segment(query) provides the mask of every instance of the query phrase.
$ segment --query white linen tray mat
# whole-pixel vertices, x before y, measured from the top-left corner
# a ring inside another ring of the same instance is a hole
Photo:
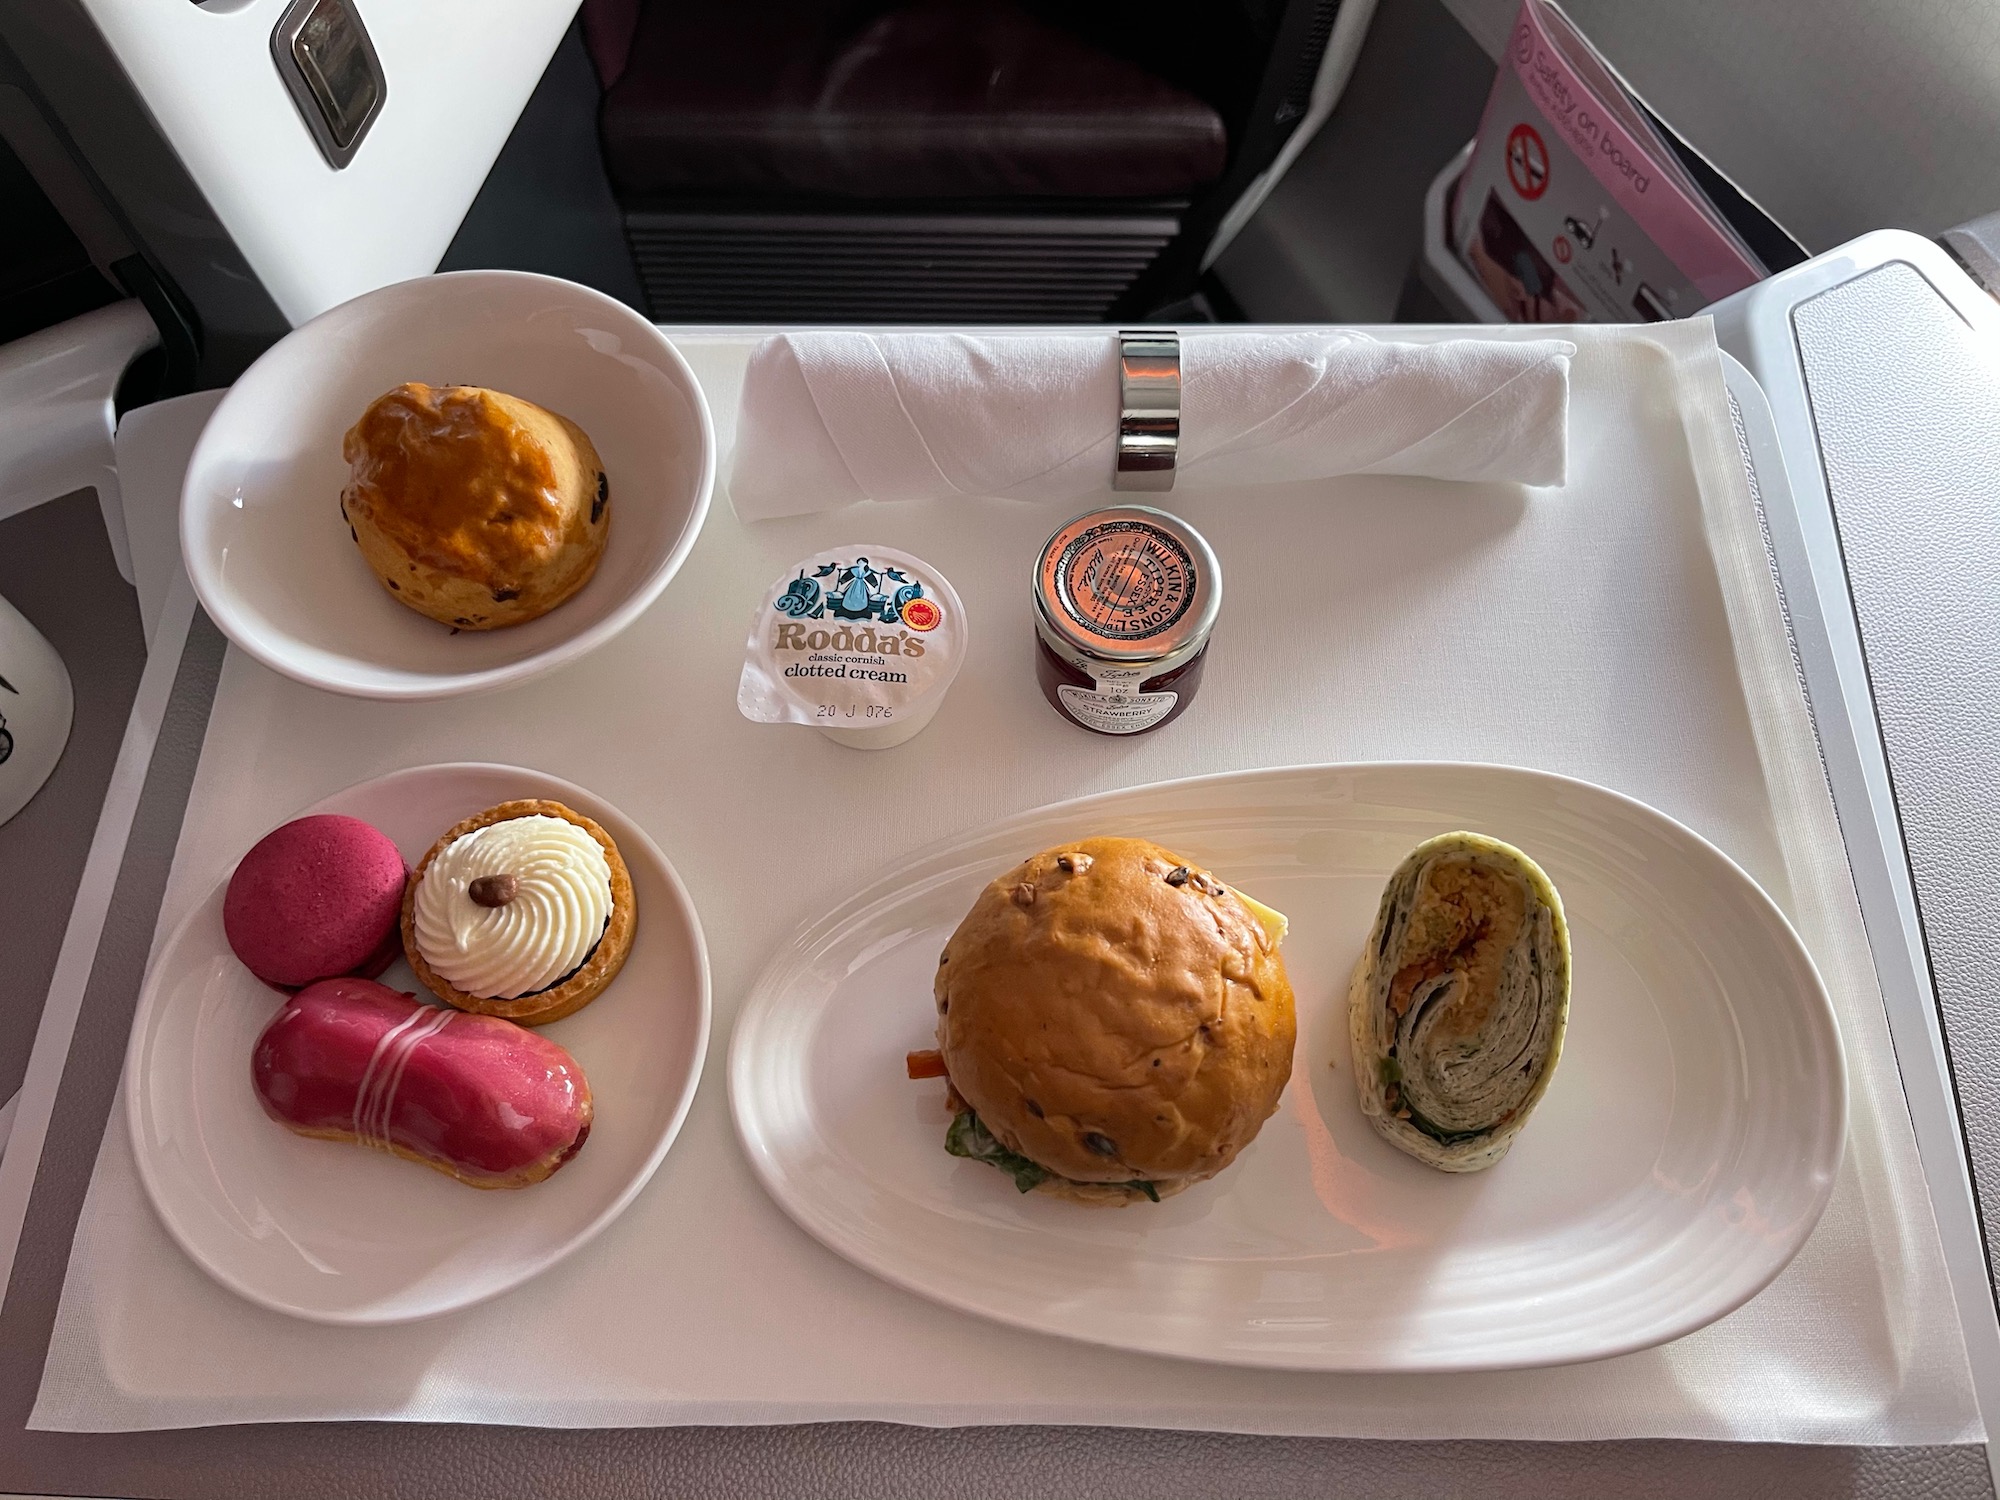
[[[1711,331],[1705,321],[1637,331],[1577,329],[1570,484],[1556,492],[1365,477],[1171,502],[1213,541],[1229,587],[1200,700],[1167,731],[1132,739],[1093,738],[1057,718],[1034,685],[1027,580],[1032,557],[1061,514],[1021,503],[877,505],[744,527],[720,496],[691,559],[659,604],[617,641],[549,679],[479,700],[392,706],[321,695],[229,652],[160,922],[166,932],[268,827],[351,781],[417,763],[466,759],[534,765],[592,788],[649,828],[693,889],[715,969],[716,1036],[690,1120],[655,1179],[620,1222],[567,1262],[499,1301],[425,1324],[377,1330],[319,1327],[255,1308],[216,1286],[172,1245],[144,1200],[116,1105],[83,1209],[31,1428],[99,1431],[314,1419],[465,1421],[576,1427],[881,1419],[926,1424],[1053,1422],[1375,1437],[1692,1438],[1922,1445],[1974,1441],[1982,1432],[1893,1053],[1736,444]],[[1653,803],[1718,843],[1764,884],[1801,927],[1835,996],[1852,1073],[1851,1139],[1830,1208],[1802,1254],[1768,1291],[1720,1323],[1673,1344],[1593,1365],[1514,1373],[1375,1377],[1236,1370],[1098,1349],[989,1324],[898,1291],[819,1247],[765,1197],[736,1147],[723,1066],[734,1010],[775,944],[910,851],[1020,809],[1103,789],[1238,767],[1373,758],[1486,759],[1583,776]],[[802,727],[747,724],[733,708],[745,619],[773,576],[822,545],[881,540],[943,569],[970,609],[972,653],[937,722],[907,747],[876,754],[845,750]],[[682,339],[729,443],[747,338]]]

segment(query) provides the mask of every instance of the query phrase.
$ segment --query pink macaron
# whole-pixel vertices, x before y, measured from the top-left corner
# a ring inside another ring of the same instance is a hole
[[[400,913],[407,869],[395,842],[364,821],[343,815],[323,814],[296,819],[270,832],[242,857],[225,893],[223,919],[226,938],[238,958],[264,982],[282,990],[294,990],[322,979],[350,975],[372,978],[382,973],[400,952]]]

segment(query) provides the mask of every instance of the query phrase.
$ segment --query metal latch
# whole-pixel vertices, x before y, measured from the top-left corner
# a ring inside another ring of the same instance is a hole
[[[386,78],[353,0],[293,0],[272,32],[271,49],[274,62],[320,151],[331,166],[342,169],[351,160],[386,99]]]

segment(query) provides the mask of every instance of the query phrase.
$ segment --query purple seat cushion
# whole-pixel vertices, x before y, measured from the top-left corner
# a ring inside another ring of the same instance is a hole
[[[607,165],[615,185],[626,195],[960,199],[1027,197],[1144,198],[1186,195],[1220,176],[1228,149],[1224,125],[1213,107],[1003,0],[920,0],[885,10],[802,0],[651,0],[640,18],[626,66],[606,95],[601,120]]]

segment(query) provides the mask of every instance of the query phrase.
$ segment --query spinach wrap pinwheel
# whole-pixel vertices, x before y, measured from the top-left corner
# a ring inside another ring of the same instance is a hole
[[[1392,875],[1349,991],[1350,1034],[1360,1108],[1385,1138],[1420,1161],[1450,1173],[1481,1170],[1501,1160],[1546,1090],[1560,1054],[1567,1019],[1571,965],[1568,933],[1559,894],[1535,861],[1505,843],[1473,833],[1453,831],[1420,844]]]

